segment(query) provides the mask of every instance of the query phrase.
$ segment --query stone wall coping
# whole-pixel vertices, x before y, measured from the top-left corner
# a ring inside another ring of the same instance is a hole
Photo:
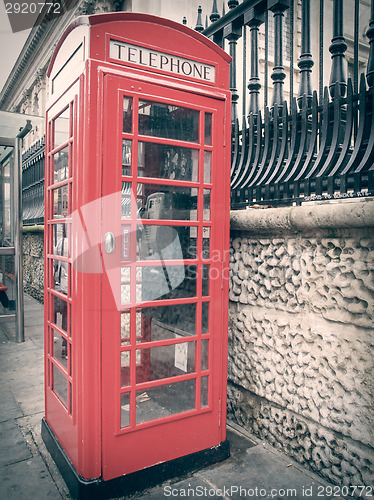
[[[44,232],[44,225],[35,225],[31,226],[23,226],[22,230],[24,234],[29,233],[40,233]]]
[[[257,233],[261,233],[273,231],[292,232],[300,232],[311,229],[336,229],[359,228],[367,228],[374,227],[374,200],[366,201],[332,203],[273,208],[258,209],[252,208],[244,210],[231,211],[230,216],[231,229]]]

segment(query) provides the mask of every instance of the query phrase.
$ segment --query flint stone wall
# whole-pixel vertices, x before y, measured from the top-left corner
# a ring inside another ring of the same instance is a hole
[[[25,228],[23,234],[23,267],[24,265],[23,273],[24,291],[41,302],[43,302],[44,296],[44,235],[43,226],[32,230]]]
[[[374,455],[373,376],[374,258],[374,201],[232,212],[231,221],[229,339],[228,398],[228,417],[287,453],[293,458],[338,485],[373,485]]]

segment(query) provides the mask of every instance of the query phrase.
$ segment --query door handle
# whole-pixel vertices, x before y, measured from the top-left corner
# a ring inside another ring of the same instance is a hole
[[[115,238],[112,232],[107,232],[105,235],[104,245],[106,253],[111,254],[114,252],[115,248]]]

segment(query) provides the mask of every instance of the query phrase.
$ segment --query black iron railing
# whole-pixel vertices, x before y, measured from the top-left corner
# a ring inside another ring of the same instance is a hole
[[[44,187],[45,153],[45,138],[38,141],[23,154],[22,159],[22,193],[23,215],[23,225],[43,224],[44,220]]]
[[[232,208],[241,208],[254,204],[298,204],[308,200],[366,196],[374,195],[374,91],[374,0],[366,18],[370,20],[366,35],[366,42],[359,39],[360,21],[363,17],[364,2],[351,0],[353,19],[349,21],[342,10],[348,5],[342,0],[333,0],[333,16],[327,16],[325,8],[330,6],[323,0],[302,0],[300,4],[291,0],[231,0],[227,2],[228,12],[220,16],[217,6],[218,1],[214,0],[209,25],[207,16],[204,29],[201,8],[198,13],[196,28],[223,48],[226,44],[231,57],[230,87],[232,94],[232,165],[231,170]],[[328,28],[326,20],[332,17],[330,54],[325,55],[324,32]],[[311,50],[311,28],[315,38],[319,33],[318,65],[315,65]],[[353,60],[348,67],[350,78],[346,77],[346,62],[347,40],[351,45]],[[311,3],[314,10],[319,7],[319,26],[311,25]],[[360,74],[365,45],[369,55],[365,74]],[[259,44],[260,32],[262,37],[263,75],[260,70]],[[297,17],[301,17],[300,26],[301,42],[296,46]],[[352,36],[348,41],[344,35],[347,21],[351,22]],[[317,88],[313,91],[312,74],[314,70],[318,71]],[[330,75],[328,87],[323,84],[327,68]],[[242,93],[237,90],[237,80],[243,80]],[[240,41],[242,65],[237,61]],[[237,110],[241,99],[242,113]],[[295,69],[294,53],[298,60]],[[271,105],[268,94],[272,90]],[[289,68],[285,71],[285,60]]]

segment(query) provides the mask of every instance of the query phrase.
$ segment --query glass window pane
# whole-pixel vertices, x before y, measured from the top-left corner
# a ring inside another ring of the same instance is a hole
[[[197,233],[197,227],[177,226],[168,226],[148,225],[138,226],[138,251],[137,260],[149,260],[186,259],[191,259],[196,258],[196,237],[192,237]]]
[[[68,263],[54,259],[53,261],[53,275],[51,287],[57,291],[66,295],[68,294],[68,278],[69,274]]]
[[[121,394],[121,428],[128,427],[130,424],[130,394],[128,393],[124,393],[126,394]]]
[[[53,207],[53,218],[57,219],[60,218],[64,218],[68,216],[68,204],[69,192],[68,185],[64,185],[52,191]]]
[[[130,302],[130,268],[128,267],[122,267],[121,270],[121,304],[125,304]]]
[[[210,272],[210,266],[208,265],[203,265],[202,268],[202,295],[204,296],[208,296],[209,294],[210,282],[209,284]]]
[[[212,145],[212,114],[210,113],[205,113],[205,139],[204,143],[207,145]]]
[[[198,189],[185,187],[145,184],[138,184],[138,199],[142,202],[142,206],[138,213],[138,218],[148,219],[193,220],[197,220],[197,199]]]
[[[173,415],[195,409],[195,380],[193,379],[170,384],[149,388],[145,391],[138,391],[136,398],[137,402],[136,407],[136,424]]]
[[[149,360],[149,365],[147,368],[148,380],[144,380],[144,373],[138,370],[137,375],[137,382],[151,381],[182,375],[187,373],[191,373],[195,371],[195,342],[184,342],[182,343],[143,349],[136,352],[141,353]],[[174,334],[174,338],[180,338],[181,336]]]
[[[68,317],[67,310],[67,302],[61,298],[53,296],[53,321],[58,327],[67,332]]]
[[[121,385],[122,387],[127,386],[130,384],[130,352],[128,351],[124,351],[126,352],[121,352]]]
[[[123,103],[123,132],[126,133],[131,133],[132,131],[132,118],[133,98],[124,96]]]
[[[147,135],[191,142],[198,142],[199,118],[199,111],[183,107],[173,105],[142,100],[139,100],[139,134]]]
[[[54,121],[54,135],[53,146],[54,148],[60,145],[68,140],[70,136],[70,121],[69,119],[70,115],[69,108],[66,108]]]
[[[130,313],[128,312],[124,312],[122,313],[121,314],[121,345],[129,345],[130,343]]]
[[[53,165],[54,177],[53,182],[56,183],[63,181],[69,177],[69,147],[67,146],[53,155]]]
[[[191,297],[196,297],[196,283],[197,271],[196,265],[183,266],[181,265],[166,265],[162,266],[147,266],[137,268],[136,300],[139,302],[145,301],[165,299]]]
[[[202,340],[201,343],[201,370],[207,370],[208,368],[208,361],[209,345],[209,341],[207,340]]]
[[[67,341],[58,331],[53,329],[52,331],[53,335],[53,356],[63,365],[66,370],[68,370],[68,358],[67,345]]]
[[[210,221],[210,204],[211,190],[205,189],[203,191],[203,220],[206,221]]]
[[[196,334],[196,304],[175,304],[173,305],[150,307],[146,307],[138,310],[139,320],[137,316],[136,334],[137,342],[147,342],[177,338],[176,335],[183,336],[188,336]]]
[[[209,333],[209,302],[203,302],[202,305],[202,334],[207,333]]]
[[[138,175],[141,177],[151,177],[187,181],[198,182],[198,158],[199,154],[198,150],[168,145],[151,143],[139,142],[138,163]]]
[[[68,231],[68,223],[56,223],[58,224],[53,224],[52,228],[53,236],[53,247],[51,252],[58,255],[62,255],[62,246],[64,246],[63,256],[69,256]],[[64,248],[66,244],[66,249]]]
[[[202,257],[207,260],[210,256],[210,227],[203,227],[203,244],[202,249],[203,247],[203,253]]]
[[[122,175],[125,176],[130,176],[131,174],[131,169],[132,141],[128,140],[123,140],[122,145]]]
[[[131,218],[131,195],[132,197],[131,188],[131,183],[127,182],[123,182],[122,184],[121,201],[121,217],[127,219]]]
[[[201,380],[201,407],[207,407],[208,405],[208,377],[202,377]]]
[[[66,378],[60,370],[54,365],[52,365],[53,373],[53,390],[62,402],[66,408],[67,407],[68,401],[68,383]]]
[[[204,154],[204,183],[211,183],[211,161],[212,153],[207,151],[205,151]]]

